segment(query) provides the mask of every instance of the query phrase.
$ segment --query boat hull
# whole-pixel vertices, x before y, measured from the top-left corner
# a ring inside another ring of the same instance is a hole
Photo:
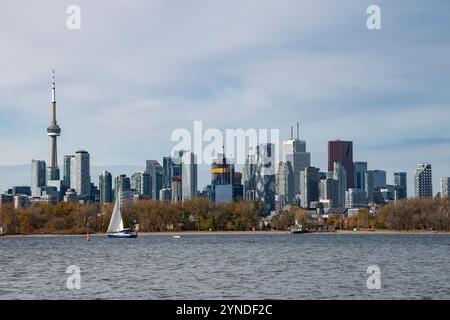
[[[303,234],[308,233],[308,231],[291,231],[290,234]]]
[[[136,238],[137,236],[137,234],[129,233],[111,233],[113,234],[108,234],[108,237],[111,238]]]

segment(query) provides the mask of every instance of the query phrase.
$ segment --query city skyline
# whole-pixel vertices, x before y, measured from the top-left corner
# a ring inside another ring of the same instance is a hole
[[[223,4],[212,3],[202,7],[184,8],[187,13],[179,13],[172,5],[158,2],[140,4],[121,10],[112,6],[105,12],[102,6],[84,1],[79,2],[84,19],[81,30],[69,31],[65,24],[65,5],[46,2],[26,6],[37,14],[23,19],[23,4],[5,2],[10,12],[0,33],[6,39],[0,46],[4,54],[0,92],[0,143],[6,151],[0,158],[0,166],[29,164],[30,159],[43,159],[50,165],[48,140],[41,135],[48,122],[48,72],[54,68],[58,74],[58,121],[64,128],[64,134],[58,138],[59,159],[80,149],[89,150],[94,165],[139,165],[143,170],[147,159],[161,159],[170,152],[170,132],[177,128],[192,129],[193,120],[202,120],[208,128],[279,128],[282,140],[288,138],[292,118],[300,121],[300,139],[306,141],[311,157],[311,165],[325,170],[327,166],[326,142],[337,139],[354,141],[354,161],[367,161],[370,169],[385,169],[390,183],[394,172],[407,171],[409,195],[414,188],[412,179],[417,162],[430,162],[433,166],[433,190],[439,190],[439,177],[448,176],[450,157],[450,138],[447,133],[449,124],[448,63],[442,58],[448,55],[448,35],[437,31],[449,29],[445,14],[449,4],[435,2],[433,7],[413,0],[405,14],[404,5],[380,1],[383,18],[382,30],[370,31],[365,26],[367,4],[354,1],[346,3],[300,4],[290,1],[263,5],[264,9],[251,2],[243,4],[231,1]],[[209,177],[209,168],[199,166],[199,186],[205,185]],[[131,21],[141,21],[144,12],[153,18],[142,28]],[[19,23],[26,31],[20,44],[15,41]],[[15,183],[0,175],[1,190]],[[432,22],[419,19],[424,12],[435,17]],[[121,145],[121,152],[115,152],[115,143]],[[13,53],[18,51],[23,53],[22,59]],[[38,44],[31,39],[43,39]],[[131,22],[115,24],[120,20]],[[159,30],[167,31],[161,37]],[[388,53],[380,57],[379,51]],[[136,41],[129,35],[137,35]]]
[[[223,318],[294,315],[323,310],[303,305],[303,301],[344,301],[388,301],[449,300],[450,294],[450,119],[450,0],[319,0],[226,0],[32,1],[2,0],[0,14],[0,229],[1,254],[0,300],[79,300],[148,301],[147,314],[157,302],[157,313],[170,318]]]
[[[156,160],[146,160],[146,170],[135,172],[129,177],[122,173],[114,179],[114,189],[112,185],[112,175],[105,169],[99,177],[98,186],[91,180],[90,155],[86,150],[77,150],[74,155],[64,155],[63,166],[63,178],[59,180],[60,174],[57,159],[56,137],[60,135],[61,130],[56,120],[55,78],[53,69],[51,92],[52,116],[51,126],[46,130],[52,141],[51,148],[51,165],[47,168],[45,161],[32,159],[31,186],[13,186],[8,193],[16,196],[15,192],[25,192],[17,196],[33,196],[31,201],[42,201],[55,204],[61,201],[103,202],[112,202],[112,195],[120,198],[120,203],[152,199],[178,201],[192,200],[197,197],[207,197],[216,204],[229,202],[240,199],[263,202],[265,212],[282,211],[285,206],[298,205],[306,209],[329,210],[344,208],[351,210],[367,207],[371,204],[380,205],[407,198],[407,172],[394,172],[394,185],[387,183],[386,170],[368,170],[367,162],[353,161],[353,142],[338,140],[328,141],[328,171],[322,171],[310,164],[310,155],[306,150],[306,141],[300,140],[299,129],[299,122],[297,122],[297,135],[294,139],[292,125],[290,139],[281,141],[267,140],[259,138],[254,153],[249,145],[242,173],[235,170],[235,162],[231,159],[227,160],[225,145],[227,140],[222,140],[222,151],[212,163],[211,172],[211,184],[207,184],[201,191],[198,187],[197,155],[189,150],[173,149],[169,157],[163,157],[163,166]],[[418,163],[414,177],[414,196],[421,198],[433,198],[432,167],[430,163]],[[440,180],[440,193],[445,197],[448,193],[448,183],[443,176]],[[278,162],[277,149],[282,148],[282,161]],[[28,206],[28,202],[23,197],[24,205]]]
[[[319,191],[321,183],[328,184],[331,177],[339,184],[338,198],[333,201],[341,206],[353,208],[356,199],[358,205],[363,205],[363,198],[374,202],[402,199],[407,197],[407,172],[393,172],[393,184],[388,183],[385,170],[368,170],[368,162],[353,161],[353,141],[333,140],[328,142],[328,171],[323,171],[311,165],[310,154],[306,148],[306,141],[301,140],[299,122],[296,122],[296,136],[292,135],[294,126],[290,126],[291,132],[290,138],[273,141],[271,133],[268,144],[259,135],[255,153],[251,146],[245,145],[247,157],[270,157],[270,172],[259,173],[271,178],[260,182],[266,187],[259,190],[255,189],[257,197],[266,202],[265,197],[269,194],[284,197],[278,202],[286,204],[290,193],[299,195],[298,202],[304,207],[309,208],[311,201],[319,200],[319,192],[321,200],[332,201],[327,195],[333,189]],[[62,200],[67,190],[70,200],[73,194],[83,199],[93,199],[95,192],[100,190],[99,200],[105,198],[105,173],[112,174],[104,170],[98,177],[97,185],[92,181],[90,173],[90,154],[84,150],[79,150],[70,155],[64,155],[63,164],[63,175],[61,181],[58,160],[56,139],[61,131],[56,119],[55,71],[53,69],[51,89],[51,122],[46,134],[51,138],[50,166],[46,166],[45,160],[31,160],[31,194],[51,194],[54,188],[62,192],[58,201]],[[179,157],[189,185],[183,184],[183,199],[192,199],[205,190],[214,200],[215,186],[214,180],[198,189],[198,166],[197,155],[189,150],[175,150],[176,158],[163,156],[163,167],[158,160],[146,160],[145,171],[135,170],[131,176],[133,188],[123,189],[131,195],[131,190],[142,196],[158,200],[160,196],[160,190],[164,188],[164,199],[172,199],[168,178],[172,179],[171,162]],[[414,177],[414,195],[420,197],[433,197],[433,183],[430,164],[425,164],[429,169],[429,175],[423,182],[419,182],[418,172],[422,170],[423,163],[418,163]],[[252,195],[247,193],[244,181],[243,193],[227,191],[228,195],[223,198],[236,198],[254,199]],[[289,189],[285,179],[291,179],[282,167],[291,165],[293,184]],[[245,171],[243,163],[237,163],[230,159],[232,167],[241,167]],[[126,173],[121,172],[114,180],[122,178],[130,180]],[[222,152],[226,152],[225,145],[228,141],[223,136]],[[183,164],[183,152],[191,159]],[[226,153],[216,155],[226,162]],[[444,176],[439,181],[439,186],[442,193]],[[275,200],[271,199],[268,203],[275,208]],[[421,187],[426,191],[419,191],[418,185],[426,182]],[[184,166],[190,163],[194,165],[187,170]],[[271,145],[268,149],[260,154],[260,150],[265,150],[267,145]],[[300,189],[307,191],[300,196]],[[44,181],[40,183],[40,176],[44,176]],[[279,189],[278,182],[285,186]],[[22,188],[18,183],[13,188]],[[225,195],[220,191],[219,199]],[[277,175],[280,168],[284,173]],[[275,154],[281,152],[279,159]],[[264,168],[268,164],[263,160]],[[280,194],[275,191],[284,190]],[[194,144],[193,150],[197,150]]]
[[[157,162],[160,166],[164,159],[169,153],[168,153],[155,160],[145,160],[144,164],[138,165],[96,165],[97,169],[103,172],[107,167],[118,167],[113,174],[114,177],[124,174],[130,176],[134,173],[139,172],[148,171],[149,163]],[[209,169],[209,165],[204,164],[202,165],[196,165],[200,168],[203,167],[204,169],[197,170],[199,184],[198,185],[197,191],[200,191],[210,183]],[[369,163],[367,167],[369,172],[376,172],[380,171],[384,173],[384,183],[390,185],[395,185],[395,175],[399,172],[389,172],[383,168],[379,169],[372,169]],[[416,172],[416,166],[413,170],[403,170],[400,172],[405,172],[412,178],[407,180],[408,197],[413,197],[415,185],[414,178],[414,172]],[[434,190],[438,190],[433,195],[433,196],[440,190],[441,178],[446,176],[437,176],[434,174],[432,178],[432,186]],[[0,192],[5,191],[12,186],[29,185],[29,181],[25,183],[11,183],[2,181],[4,187],[3,191],[0,184]],[[278,146],[280,150],[280,154],[283,154],[284,143],[285,144],[293,141],[291,136],[290,138],[280,139]],[[98,186],[100,182],[98,173],[94,173],[91,177],[91,182]],[[50,157],[50,163],[54,157],[53,141],[52,143]],[[327,141],[328,149],[331,143],[342,142],[339,138],[338,140]],[[49,171],[51,167],[47,165],[46,170],[46,177],[49,182]],[[243,165],[235,164],[237,169],[242,171]],[[58,171],[61,166],[62,168],[65,164],[63,161],[62,166],[56,163]],[[360,161],[354,160],[352,164],[355,165],[362,162]],[[64,155],[64,162],[67,156],[70,158],[74,156],[71,154],[68,155]],[[49,163],[48,159],[38,160],[45,163]],[[322,168],[318,167],[317,169],[326,172],[326,168]],[[87,152],[83,150],[78,150],[74,153]],[[314,163],[310,163],[310,167],[315,167]],[[351,147],[353,150],[353,145],[352,141],[347,141],[351,143]],[[159,195],[154,194],[153,197],[159,198]],[[65,180],[65,177],[61,175],[61,180]],[[275,163],[275,170],[277,171],[278,167]],[[423,161],[418,163],[427,163],[429,162]],[[306,141],[297,140],[303,143]],[[39,161],[33,158],[32,161]],[[330,159],[328,159],[328,166],[330,162]],[[125,167],[126,169],[121,169],[121,167]],[[19,182],[24,180],[18,179]],[[332,155],[328,154],[328,158]],[[162,172],[162,167],[160,169]],[[27,175],[28,180],[29,176]]]

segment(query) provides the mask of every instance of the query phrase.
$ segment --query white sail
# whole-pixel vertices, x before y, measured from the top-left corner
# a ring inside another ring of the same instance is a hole
[[[123,223],[121,215],[119,197],[116,197],[116,201],[115,204],[111,218],[107,233],[115,233],[120,231],[123,230]]]

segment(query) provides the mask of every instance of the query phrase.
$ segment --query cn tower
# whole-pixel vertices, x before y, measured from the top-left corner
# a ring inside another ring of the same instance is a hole
[[[58,166],[57,155],[57,137],[60,136],[61,130],[56,120],[56,108],[55,85],[55,74],[53,69],[52,93],[52,120],[50,125],[47,130],[47,134],[51,139],[52,144],[51,155],[51,165],[48,169],[48,175],[47,180],[60,180],[60,174]]]

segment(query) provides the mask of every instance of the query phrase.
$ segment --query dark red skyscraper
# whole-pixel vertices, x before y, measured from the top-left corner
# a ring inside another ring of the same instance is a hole
[[[353,172],[353,141],[345,141],[337,140],[335,141],[328,141],[328,171],[334,171],[334,163],[338,162],[342,164],[346,170],[347,174],[347,188],[353,188],[354,183]]]

